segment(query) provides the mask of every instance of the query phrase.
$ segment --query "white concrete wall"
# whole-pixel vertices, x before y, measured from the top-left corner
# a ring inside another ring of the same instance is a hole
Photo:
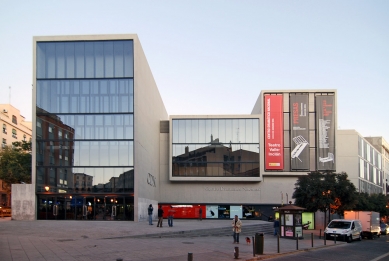
[[[12,220],[36,220],[36,210],[35,189],[35,184],[12,184]]]
[[[358,139],[359,135],[357,131],[353,130],[337,130],[337,154],[336,158],[337,166],[337,171],[338,173],[342,172],[346,172],[350,181],[354,184],[358,192],[359,184],[359,167],[358,144]]]
[[[134,35],[134,169],[135,174],[134,179],[135,188],[134,195],[134,221],[142,220],[149,204],[154,204],[158,201],[160,185],[159,186],[160,156],[160,120],[168,120],[168,115],[149,66],[138,38]],[[155,182],[155,186],[149,184],[147,179],[151,177]]]

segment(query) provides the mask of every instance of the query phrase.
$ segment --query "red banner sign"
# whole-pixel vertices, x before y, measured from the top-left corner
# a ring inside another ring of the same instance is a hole
[[[283,95],[265,95],[264,98],[265,125],[265,170],[283,170],[284,166],[283,139]]]

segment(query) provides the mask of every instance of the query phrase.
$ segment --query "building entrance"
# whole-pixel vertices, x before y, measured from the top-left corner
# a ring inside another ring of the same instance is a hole
[[[82,220],[86,221],[90,220],[111,221],[134,221],[134,200],[132,196],[114,195],[62,195],[37,195],[37,220]]]

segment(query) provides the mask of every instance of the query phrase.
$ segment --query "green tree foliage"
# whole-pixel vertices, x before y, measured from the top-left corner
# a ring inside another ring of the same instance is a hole
[[[356,204],[353,210],[360,211],[370,211],[379,212],[381,216],[389,216],[389,207],[388,209],[389,196],[386,196],[382,194],[372,194],[370,195],[366,193],[357,193],[357,197],[358,199]]]
[[[326,217],[326,213],[331,209],[333,213],[343,214],[343,211],[354,207],[356,200],[356,190],[354,185],[347,179],[348,175],[344,173],[337,174],[332,172],[310,172],[308,175],[299,177],[295,185],[295,190],[292,197],[295,199],[295,205],[306,208],[307,211],[312,212],[321,211],[325,213],[325,219]]]
[[[31,142],[21,141],[23,142],[14,142],[12,146],[8,146],[0,151],[0,179],[9,186],[12,184],[25,183],[31,183],[31,170],[32,166],[31,157]]]

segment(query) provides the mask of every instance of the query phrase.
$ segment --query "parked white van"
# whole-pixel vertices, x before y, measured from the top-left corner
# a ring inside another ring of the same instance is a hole
[[[358,239],[360,242],[362,239],[362,226],[360,221],[358,220],[357,220],[334,219],[329,223],[324,232],[327,240],[334,240],[334,237],[336,237],[336,240],[343,240],[348,242],[349,243],[353,241],[351,240]]]

